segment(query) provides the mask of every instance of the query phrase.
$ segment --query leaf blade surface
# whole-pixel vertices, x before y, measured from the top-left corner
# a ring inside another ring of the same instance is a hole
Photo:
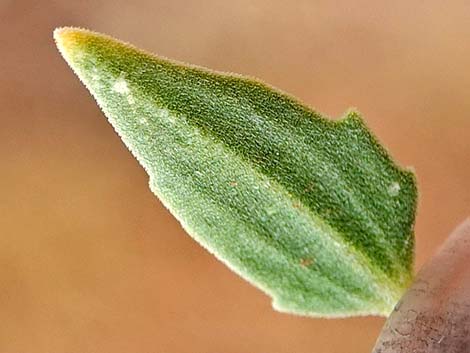
[[[413,227],[416,204],[416,186],[413,174],[396,166],[364,124],[358,113],[350,112],[340,121],[328,120],[287,95],[256,80],[234,75],[223,74],[157,57],[103,35],[84,30],[66,28],[55,32],[56,40],[63,56],[92,94],[119,135],[150,176],[150,187],[196,240],[236,272],[272,296],[274,305],[278,310],[318,316],[340,316],[366,314],[387,315],[410,281],[413,261]]]

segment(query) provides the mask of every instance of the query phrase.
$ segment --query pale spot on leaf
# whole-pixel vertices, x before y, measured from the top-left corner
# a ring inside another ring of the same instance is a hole
[[[126,80],[122,77],[121,77],[117,79],[113,86],[113,90],[118,93],[121,94],[128,94],[130,91]]]
[[[398,195],[400,191],[401,188],[399,183],[398,182],[394,182],[389,186],[388,190],[388,194],[393,197]]]

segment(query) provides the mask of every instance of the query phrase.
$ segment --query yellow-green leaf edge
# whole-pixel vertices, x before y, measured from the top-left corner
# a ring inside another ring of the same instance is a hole
[[[356,315],[388,315],[411,280],[414,254],[413,230],[417,198],[416,180],[412,171],[399,168],[367,128],[358,112],[350,111],[338,122],[326,119],[286,94],[255,79],[218,72],[161,58],[105,35],[78,28],[59,28],[53,34],[62,55],[93,96],[119,135],[150,176],[150,187],[191,236],[234,271],[272,297],[274,308],[280,311],[312,316],[337,317]]]

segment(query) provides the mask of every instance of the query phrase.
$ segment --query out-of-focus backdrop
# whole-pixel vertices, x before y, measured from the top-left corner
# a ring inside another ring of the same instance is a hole
[[[416,227],[417,243],[417,270],[452,230],[470,212],[470,1],[310,1],[239,0],[233,1],[136,0],[66,1],[0,0],[0,353],[125,353],[144,352],[187,353],[294,352],[351,353],[370,352],[384,319],[369,317],[338,320],[311,319],[273,312],[269,298],[232,273],[187,236],[175,220],[147,188],[147,176],[120,141],[91,98],[56,51],[51,34],[56,26],[74,25],[110,34],[164,56],[221,70],[256,76],[294,95],[334,119],[353,105],[363,113],[370,127],[401,165],[414,167],[418,176],[420,196]]]

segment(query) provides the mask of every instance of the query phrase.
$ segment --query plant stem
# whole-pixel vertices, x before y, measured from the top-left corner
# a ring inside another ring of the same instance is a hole
[[[412,285],[397,305],[387,321],[372,353],[399,353],[403,352],[430,353],[462,353],[470,351],[470,218],[467,218],[462,224],[458,226],[438,251],[418,274]]]

